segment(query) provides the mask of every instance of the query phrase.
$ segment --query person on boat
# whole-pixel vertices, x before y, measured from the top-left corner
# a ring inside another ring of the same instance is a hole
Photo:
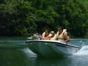
[[[42,33],[42,38],[41,36],[42,40],[44,40],[48,39],[49,31],[50,30],[44,30],[46,31]]]
[[[33,36],[38,36],[38,33],[34,33]]]
[[[68,44],[70,43],[70,37],[68,33],[66,39],[68,39],[64,41]]]
[[[48,37],[48,40],[55,40],[56,38],[55,39],[56,35],[54,31],[51,31]]]
[[[35,33],[34,32],[33,37],[39,40],[41,39],[41,34],[39,33]]]
[[[68,43],[70,39],[68,35],[67,34],[67,29],[63,29],[63,27],[59,27],[58,31],[56,35],[56,39],[60,41]]]

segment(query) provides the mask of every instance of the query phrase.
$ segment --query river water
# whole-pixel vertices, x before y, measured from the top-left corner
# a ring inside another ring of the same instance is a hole
[[[0,37],[0,66],[88,66],[88,39],[80,38],[81,39],[74,38],[76,39],[72,39],[71,44],[78,45],[82,44],[82,46],[82,47],[79,52],[71,56],[64,58],[46,58],[40,57],[42,58],[37,57],[37,55],[32,52],[28,47],[25,42],[26,41],[28,37]],[[84,43],[83,45],[82,42],[82,41],[83,39]]]

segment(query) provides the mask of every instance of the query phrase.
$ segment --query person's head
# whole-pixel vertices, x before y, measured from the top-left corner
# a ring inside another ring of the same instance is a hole
[[[55,34],[55,33],[56,32],[52,31],[49,33],[52,34],[53,37]]]
[[[49,34],[49,30],[45,30],[45,36],[48,36]]]
[[[58,30],[60,32],[64,31],[63,30],[63,27],[59,27]]]
[[[52,34],[54,34],[54,31],[49,32]]]
[[[45,30],[46,33],[50,32],[48,31],[50,30]]]

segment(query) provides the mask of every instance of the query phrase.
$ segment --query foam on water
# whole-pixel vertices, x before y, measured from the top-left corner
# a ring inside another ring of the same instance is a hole
[[[84,55],[88,56],[88,45],[84,45],[86,46],[82,46],[82,48],[76,53],[73,55]]]

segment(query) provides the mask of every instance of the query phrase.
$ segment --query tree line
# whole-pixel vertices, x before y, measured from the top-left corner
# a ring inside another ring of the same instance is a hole
[[[73,37],[88,37],[88,26],[87,28],[88,20],[88,1],[86,0],[0,0],[0,35],[7,36],[27,36],[31,35],[36,32],[42,33],[45,29],[57,31],[59,26],[62,26],[67,29],[70,36]]]

